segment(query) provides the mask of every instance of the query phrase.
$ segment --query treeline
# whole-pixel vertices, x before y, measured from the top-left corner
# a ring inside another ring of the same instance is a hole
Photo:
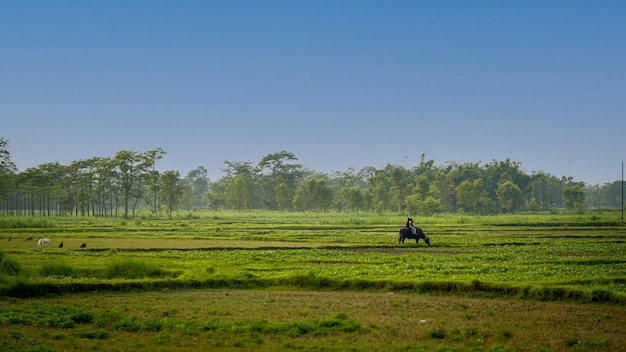
[[[112,157],[96,157],[63,165],[56,163],[46,163],[19,173],[10,159],[7,140],[0,138],[0,215],[42,216],[64,215],[132,218],[138,210],[171,216],[173,211],[183,210],[224,209],[246,210],[253,209],[301,211],[367,211],[382,212],[391,211],[424,216],[445,212],[483,214],[513,213],[522,211],[537,212],[552,211],[561,208],[580,213],[587,209],[621,208],[621,181],[603,185],[587,186],[568,177],[559,178],[543,172],[526,173],[519,162],[495,160],[485,164],[448,162],[440,166],[422,156],[419,165],[409,168],[389,164],[382,168],[366,167],[358,171],[352,168],[342,172],[323,173],[310,170],[298,163],[294,153],[283,151],[266,155],[256,163],[248,161],[225,161],[222,169],[224,176],[218,180],[209,180],[205,167],[199,167],[182,176],[178,171],[157,171],[156,163],[167,153],[159,148],[143,152],[122,150]]]

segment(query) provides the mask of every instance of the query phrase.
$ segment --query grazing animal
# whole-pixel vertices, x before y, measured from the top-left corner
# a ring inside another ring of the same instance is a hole
[[[424,240],[428,246],[430,246],[430,242],[429,237],[425,235],[421,228],[416,228],[416,235],[413,235],[412,231],[409,227],[404,227],[400,229],[399,234],[398,243],[404,243],[405,238],[406,239],[416,239],[416,244],[418,244],[420,239]]]
[[[58,248],[63,248],[64,245],[62,241],[58,246]]]
[[[26,237],[25,241],[33,241],[34,240],[33,236],[31,236],[27,238]]]
[[[87,244],[86,246],[86,243],[82,243],[80,247],[81,248],[86,248]]]
[[[48,244],[50,244],[51,241],[47,238],[42,238],[38,241],[37,245],[40,246]]]

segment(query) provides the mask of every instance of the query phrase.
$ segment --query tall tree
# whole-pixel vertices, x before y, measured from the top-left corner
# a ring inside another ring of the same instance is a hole
[[[211,209],[217,210],[226,208],[228,203],[227,196],[228,191],[232,178],[227,180],[224,176],[209,185],[209,189],[205,195],[207,202],[207,206]]]
[[[453,180],[451,175],[443,171],[438,171],[435,176],[434,181],[430,184],[429,193],[431,196],[438,200],[441,206],[443,211],[451,211],[454,209],[455,201],[455,192]]]
[[[246,209],[248,204],[248,192],[246,186],[246,181],[242,175],[237,175],[234,179],[229,189],[228,197],[229,203],[233,208],[240,211]]]
[[[313,205],[316,210],[321,211],[327,211],[332,203],[333,199],[333,190],[328,184],[327,180],[323,178],[310,178],[306,183],[307,193],[309,200]]]
[[[98,202],[98,208],[97,213],[102,216],[108,216],[106,215],[114,216],[119,209],[119,205],[121,196],[118,180],[118,173],[116,169],[114,161],[111,157],[105,157],[103,158],[98,158],[95,173],[95,178],[96,186],[95,191]]]
[[[501,209],[506,213],[512,213],[522,208],[524,203],[524,197],[521,189],[510,180],[505,180],[500,182],[496,191],[496,192]]]
[[[500,161],[492,160],[492,162],[485,165],[484,170],[485,187],[489,192],[491,196],[496,196],[495,191],[496,191],[503,176],[507,178],[515,184],[519,188],[523,195],[530,192],[529,186],[531,182],[531,177],[529,176],[523,171],[521,163],[513,161],[508,158],[504,161]]]
[[[266,207],[272,209],[277,209],[276,187],[280,184],[285,184],[290,192],[295,191],[297,180],[302,174],[302,165],[295,163],[289,163],[298,159],[293,153],[286,151],[281,151],[276,153],[265,155],[259,162],[257,166],[260,178],[259,182],[262,200]]]
[[[223,161],[226,166],[221,170],[226,173],[224,180],[225,187],[211,187],[213,190],[220,189],[224,192],[226,192],[222,197],[225,201],[230,187],[233,181],[236,176],[241,176],[245,182],[246,187],[248,194],[247,208],[255,208],[261,204],[260,193],[257,188],[256,180],[258,179],[258,169],[252,166],[252,162],[248,161],[242,162],[237,162]]]
[[[340,192],[344,199],[349,209],[358,211],[364,208],[364,199],[365,201],[364,195],[361,189],[358,185],[347,187],[342,188]]]
[[[276,186],[275,191],[276,202],[279,210],[286,210],[289,208],[290,200],[292,199],[288,185],[284,183],[281,183]]]
[[[179,203],[183,191],[180,182],[180,175],[178,171],[173,171],[165,171],[160,177],[160,188],[159,192],[161,196],[161,199],[165,204],[168,214],[168,218],[171,219],[173,211]]]
[[[408,188],[410,175],[408,171],[404,168],[400,166],[396,166],[388,164],[385,169],[388,173],[389,177],[390,186],[387,190],[390,196],[390,200],[391,210],[396,211],[402,211],[404,204],[404,199],[408,194]]]
[[[122,191],[123,189],[124,203],[124,218],[129,219],[129,201],[132,195],[135,199],[135,203],[143,194],[143,186],[144,180],[154,164],[155,160],[152,156],[152,152],[143,153],[132,151],[122,150],[117,153],[114,159],[116,168],[119,173],[119,180]]]
[[[7,173],[13,174],[17,172],[17,168],[15,164],[12,160],[11,155],[9,149],[9,140],[3,137],[0,137],[0,174],[9,174]]]
[[[305,186],[299,186],[296,190],[292,203],[295,210],[300,211],[305,211],[307,208],[307,202],[306,191]]]
[[[145,162],[145,166],[148,170],[146,176],[148,180],[149,187],[152,194],[152,209],[153,213],[157,214],[157,195],[159,191],[160,177],[158,170],[156,168],[156,162],[162,158],[166,153],[163,149],[159,148],[155,148],[144,153]]]
[[[575,182],[570,178],[563,178],[564,185],[562,189],[564,206],[566,209],[575,211],[575,212],[580,214],[584,213],[584,203],[585,199],[584,188],[584,182]]]
[[[55,163],[47,163],[43,164],[38,167],[42,176],[42,182],[41,186],[46,198],[45,203],[46,215],[60,214],[61,208],[60,210],[63,190],[63,180],[65,176],[65,167],[57,162]]]
[[[489,212],[489,209],[493,203],[485,187],[482,179],[479,178],[471,182],[466,180],[460,183],[456,188],[457,205],[464,210],[468,212],[481,213]]]
[[[4,208],[5,215],[9,213],[11,207],[10,205],[11,195],[15,193],[15,173],[17,173],[17,166],[13,163],[9,149],[9,140],[0,136],[0,209]]]
[[[120,186],[124,193],[124,218],[128,220],[129,208],[129,204],[130,192],[140,176],[140,164],[139,153],[132,151],[123,150],[116,153],[115,158],[114,158],[119,175]]]
[[[183,181],[190,187],[191,195],[191,206],[196,209],[200,209],[205,207],[206,203],[204,201],[205,195],[209,188],[210,181],[208,177],[207,169],[201,166],[199,167],[188,172],[188,173]]]
[[[533,172],[531,176],[531,181],[529,186],[530,192],[529,198],[532,205],[533,210],[546,211],[562,205],[562,184],[560,180],[554,176],[553,176],[542,171]]]

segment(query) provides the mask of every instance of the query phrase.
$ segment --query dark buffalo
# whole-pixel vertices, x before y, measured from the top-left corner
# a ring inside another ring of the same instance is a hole
[[[430,242],[429,237],[425,235],[421,228],[416,228],[416,235],[413,234],[411,229],[407,227],[404,227],[400,229],[399,234],[398,243],[404,243],[405,238],[406,239],[416,239],[416,243],[419,243],[419,240],[422,239],[425,241],[428,246],[430,246]]]

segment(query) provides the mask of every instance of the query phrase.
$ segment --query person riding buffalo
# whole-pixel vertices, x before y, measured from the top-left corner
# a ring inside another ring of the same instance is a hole
[[[413,219],[409,217],[406,222],[406,227],[411,229],[413,235],[417,235],[416,228],[413,223]]]

